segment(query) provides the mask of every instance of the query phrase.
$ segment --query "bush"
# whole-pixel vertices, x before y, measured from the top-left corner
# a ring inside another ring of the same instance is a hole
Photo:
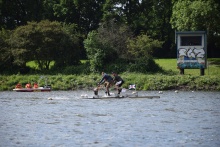
[[[142,58],[138,59],[135,63],[129,65],[128,70],[130,72],[137,72],[144,73],[155,72],[162,71],[162,68],[157,64],[155,62],[152,58]]]
[[[127,39],[131,37],[131,32],[128,27],[128,26],[115,23],[114,21],[109,21],[111,22],[106,22],[101,25],[98,29],[97,31],[90,31],[87,37],[84,41],[84,44],[88,58],[90,61],[91,67],[91,71],[95,72],[99,70],[99,72],[103,70],[103,67],[105,70],[109,70],[107,66],[105,65],[111,63],[118,59],[124,57],[125,59],[127,52]]]
[[[65,67],[62,73],[65,74],[89,74],[90,72],[90,67],[89,63],[84,63],[86,64],[83,64],[75,66],[71,66]]]

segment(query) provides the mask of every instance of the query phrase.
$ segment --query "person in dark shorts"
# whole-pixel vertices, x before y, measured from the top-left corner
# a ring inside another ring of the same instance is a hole
[[[116,72],[112,72],[113,78],[113,80],[115,84],[116,88],[118,92],[118,94],[120,94],[122,90],[121,86],[123,85],[124,81]]]
[[[109,75],[103,72],[102,73],[102,78],[98,84],[99,85],[104,83],[104,85],[106,88],[106,93],[105,91],[106,95],[110,96],[110,92],[109,91],[110,85],[111,87],[114,83],[113,78]]]

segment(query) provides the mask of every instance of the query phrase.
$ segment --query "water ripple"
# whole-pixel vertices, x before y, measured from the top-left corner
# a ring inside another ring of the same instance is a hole
[[[180,91],[176,93],[172,91],[167,91],[160,95],[160,99],[128,99],[130,98],[118,99],[92,100],[81,99],[80,95],[86,93],[90,96],[94,93],[91,91],[53,91],[46,93],[27,93],[5,92],[0,92],[0,138],[1,146],[79,146],[136,146],[140,147],[151,146],[209,146],[216,147],[220,146],[220,92],[184,92]],[[144,95],[158,95],[157,91],[138,92]]]

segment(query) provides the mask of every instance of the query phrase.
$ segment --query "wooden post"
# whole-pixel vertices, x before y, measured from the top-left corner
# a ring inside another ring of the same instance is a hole
[[[184,75],[184,69],[180,69],[180,74],[183,75]]]
[[[200,71],[200,76],[203,76],[204,74],[204,68],[201,68]]]

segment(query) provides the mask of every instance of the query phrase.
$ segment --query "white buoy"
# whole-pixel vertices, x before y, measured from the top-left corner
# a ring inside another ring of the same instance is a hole
[[[82,94],[81,97],[84,98],[88,98],[88,95],[86,94]]]
[[[175,90],[175,93],[178,93],[178,90]]]
[[[131,93],[134,94],[135,97],[138,97],[138,93],[139,92],[135,91]]]
[[[160,94],[161,94],[164,92],[162,91],[157,92]]]
[[[192,92],[194,92],[193,90]]]
[[[50,96],[48,99],[49,100],[53,100]]]

